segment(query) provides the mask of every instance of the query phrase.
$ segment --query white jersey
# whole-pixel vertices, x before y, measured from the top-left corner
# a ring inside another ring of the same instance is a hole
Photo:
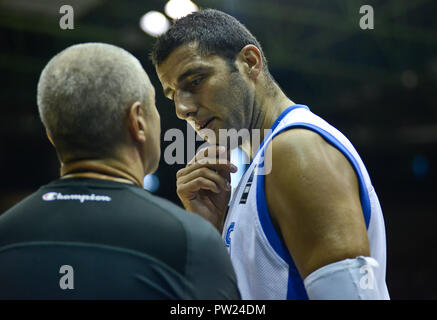
[[[291,256],[278,235],[274,228],[269,214],[264,191],[265,181],[263,174],[257,174],[263,165],[264,150],[268,144],[276,135],[285,130],[296,128],[304,128],[314,131],[343,153],[353,167],[359,180],[360,198],[370,246],[370,256],[377,260],[379,266],[374,269],[374,280],[383,298],[389,299],[385,278],[386,268],[386,245],[385,228],[383,216],[379,201],[366,169],[356,150],[347,138],[339,131],[309,110],[307,106],[301,105],[293,105],[285,110],[275,122],[271,128],[272,132],[264,140],[249,167],[241,179],[233,194],[223,231],[223,236],[237,276],[238,285],[243,299],[308,299],[304,285]]]

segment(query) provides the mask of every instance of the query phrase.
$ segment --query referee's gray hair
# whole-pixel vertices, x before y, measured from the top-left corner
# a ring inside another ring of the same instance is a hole
[[[52,58],[42,72],[39,80],[37,94],[37,102],[41,120],[53,139],[59,154],[66,153],[83,157],[101,155],[108,155],[116,146],[124,141],[126,136],[125,126],[128,108],[136,101],[141,102],[146,111],[150,93],[149,89],[150,80],[138,60],[125,50],[112,45],[100,43],[86,43],[71,46],[62,51]]]

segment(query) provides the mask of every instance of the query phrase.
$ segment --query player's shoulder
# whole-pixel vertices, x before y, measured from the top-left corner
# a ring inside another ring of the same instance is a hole
[[[294,128],[296,129],[286,130],[275,136],[269,145],[265,157],[265,162],[271,165],[271,174],[266,177],[266,185],[273,187],[277,186],[280,190],[284,189],[288,190],[295,189],[301,191],[302,183],[308,183],[313,186],[318,184],[327,183],[335,183],[329,179],[333,176],[338,177],[345,176],[345,172],[350,172],[350,164],[343,154],[320,135],[318,133],[308,129]],[[326,175],[328,171],[332,175]]]
[[[272,169],[278,168],[282,171],[288,168],[292,171],[298,166],[301,171],[307,167],[305,164],[312,165],[323,162],[327,151],[329,153],[329,144],[317,133],[311,130],[300,128],[296,128],[294,129],[286,130],[276,135],[268,145],[265,154],[265,160],[272,163]]]
[[[299,151],[304,151],[308,149],[313,149],[323,147],[326,143],[324,139],[317,133],[315,131],[304,128],[293,128],[295,129],[285,130],[274,136],[270,146],[274,147],[272,150],[279,154],[283,152],[292,151],[298,152]]]

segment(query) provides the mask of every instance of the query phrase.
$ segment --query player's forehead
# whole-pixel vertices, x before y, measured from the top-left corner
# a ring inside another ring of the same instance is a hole
[[[162,84],[174,85],[179,76],[190,70],[217,67],[217,66],[222,58],[215,55],[206,56],[201,54],[196,43],[188,43],[180,46],[173,50],[165,60],[156,68],[158,76]]]

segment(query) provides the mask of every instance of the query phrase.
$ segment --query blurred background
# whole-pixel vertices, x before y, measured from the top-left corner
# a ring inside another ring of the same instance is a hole
[[[259,39],[268,60],[271,73],[286,93],[294,102],[308,105],[311,110],[325,119],[345,134],[355,146],[367,167],[381,203],[385,217],[388,249],[387,280],[392,299],[437,299],[437,289],[434,271],[437,267],[436,249],[437,199],[437,41],[437,2],[430,0],[401,1],[387,0],[193,0],[197,7],[219,9],[236,17]],[[167,129],[178,128],[186,133],[186,124],[175,116],[173,103],[165,98],[149,57],[156,36],[172,23],[172,19],[184,13],[177,0],[170,4],[165,0],[0,0],[0,213],[4,211],[46,183],[58,177],[59,166],[56,154],[47,139],[38,115],[36,103],[36,87],[41,70],[55,54],[73,44],[85,42],[105,42],[124,47],[141,61],[157,91],[157,106],[161,115],[162,138]],[[146,178],[147,189],[181,206],[175,191],[175,174],[183,165],[167,165],[161,156],[161,164],[155,175]],[[360,7],[368,4],[374,9],[374,29],[360,29]],[[74,29],[61,29],[60,20],[67,12],[60,13],[61,6],[68,4],[74,9]],[[162,150],[172,142],[162,141]]]

